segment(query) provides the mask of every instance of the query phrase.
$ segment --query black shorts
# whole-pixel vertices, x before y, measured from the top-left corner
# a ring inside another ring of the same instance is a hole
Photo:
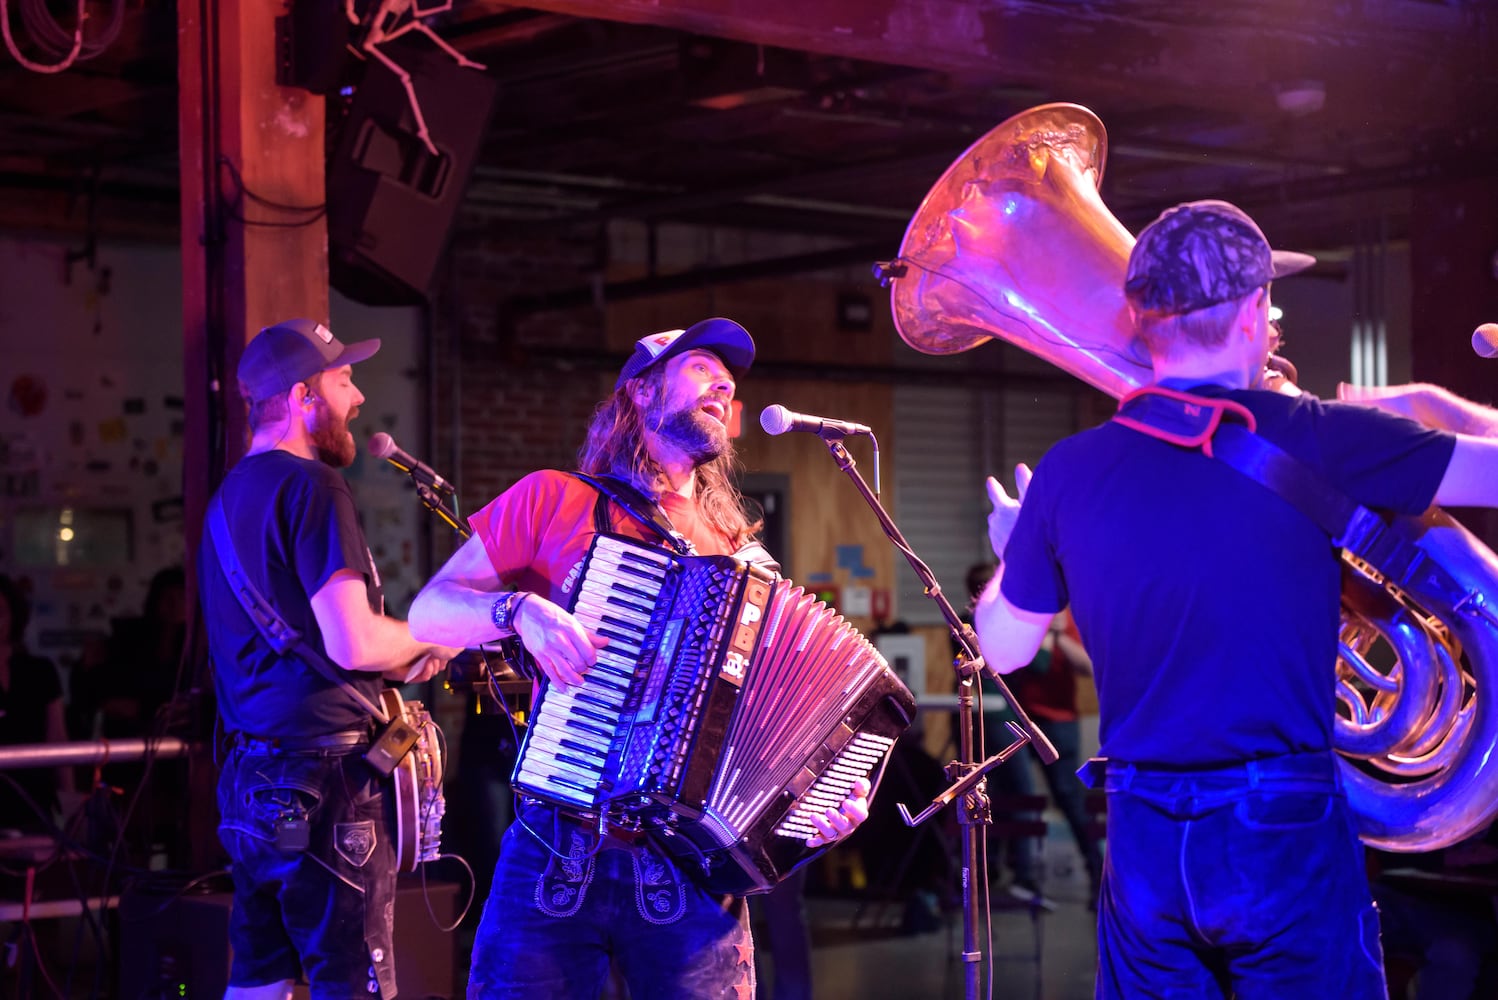
[[[219,778],[220,838],[231,859],[235,894],[229,934],[234,956],[228,984],[244,988],[306,977],[313,998],[395,997],[395,967],[392,952],[396,862],[393,805],[385,791],[385,780],[363,760],[363,747],[294,753],[239,747],[230,752]],[[277,843],[277,827],[303,820],[307,823],[307,849],[292,851]]]

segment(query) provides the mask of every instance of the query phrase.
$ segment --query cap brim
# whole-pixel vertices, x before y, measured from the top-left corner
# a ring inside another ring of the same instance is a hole
[[[1272,251],[1272,277],[1277,279],[1286,276],[1305,270],[1313,266],[1316,262],[1315,258],[1309,254],[1287,251]]]
[[[732,320],[719,317],[701,321],[688,328],[685,332],[671,347],[670,354],[677,354],[694,349],[710,350],[720,357],[733,374],[740,376],[750,368],[755,356],[755,346],[751,336],[744,327]]]
[[[381,341],[377,337],[345,345],[343,352],[327,367],[339,367],[346,364],[351,365],[366,360],[374,355],[380,349]]]

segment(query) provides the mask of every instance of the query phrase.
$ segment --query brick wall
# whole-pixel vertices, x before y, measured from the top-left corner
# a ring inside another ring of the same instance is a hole
[[[594,407],[610,388],[609,369],[618,367],[605,348],[604,313],[591,306],[524,313],[515,310],[515,300],[588,285],[600,271],[605,251],[601,226],[541,235],[531,232],[506,233],[503,222],[494,222],[481,231],[457,236],[450,251],[448,267],[435,292],[433,309],[435,398],[433,412],[437,451],[459,474],[461,510],[470,514],[527,473],[545,467],[570,468]]]

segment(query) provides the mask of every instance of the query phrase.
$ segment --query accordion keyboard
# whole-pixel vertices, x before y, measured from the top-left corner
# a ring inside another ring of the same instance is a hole
[[[584,627],[610,640],[581,685],[565,690],[549,685],[532,719],[524,759],[517,764],[517,780],[533,786],[533,791],[591,810],[607,795],[610,762],[619,759],[628,730],[625,724],[638,664],[653,631],[657,600],[672,563],[667,554],[639,546],[614,552],[601,547],[593,552],[589,565],[598,569],[584,577],[572,611]]]

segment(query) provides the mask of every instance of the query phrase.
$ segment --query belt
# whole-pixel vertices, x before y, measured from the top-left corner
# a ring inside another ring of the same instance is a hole
[[[236,747],[254,752],[295,754],[302,753],[317,753],[330,750],[351,749],[369,745],[371,736],[371,726],[367,725],[316,736],[298,737],[262,737],[241,733],[235,734],[234,743]]]
[[[1263,781],[1308,780],[1340,784],[1340,770],[1331,751],[1284,755],[1215,766],[1189,767],[1127,762],[1110,759],[1105,763],[1109,779],[1122,779],[1126,784],[1136,777],[1197,778],[1226,778],[1244,780],[1252,787]]]
[[[596,837],[600,832],[597,820],[576,815],[563,808],[532,796],[522,796],[522,803],[538,811],[548,814],[551,820],[584,831]],[[644,830],[624,827],[607,822],[602,832],[604,838],[625,845],[633,846],[647,842],[647,834]]]

